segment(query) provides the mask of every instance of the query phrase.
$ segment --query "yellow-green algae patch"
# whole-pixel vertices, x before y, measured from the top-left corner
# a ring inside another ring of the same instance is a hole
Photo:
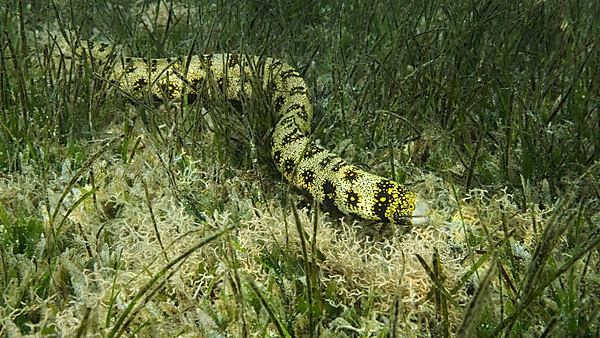
[[[173,157],[170,166],[164,163],[167,157],[153,141],[143,139],[130,162],[126,162],[116,155],[116,149],[109,148],[70,189],[61,203],[60,219],[69,209],[69,215],[56,235],[63,248],[53,259],[52,291],[68,295],[69,302],[60,304],[40,303],[42,319],[31,327],[51,326],[64,335],[74,335],[85,319],[89,332],[105,333],[135,296],[166,264],[204,237],[227,227],[235,227],[228,234],[196,251],[175,269],[174,273],[140,309],[130,326],[150,325],[145,330],[165,334],[219,331],[218,321],[227,321],[225,331],[233,335],[242,333],[242,317],[255,323],[265,320],[249,309],[255,295],[246,282],[252,280],[265,292],[275,308],[285,308],[285,298],[303,296],[306,277],[300,268],[304,259],[292,210],[283,207],[278,199],[258,199],[261,189],[258,182],[252,182],[252,174],[240,168],[226,168],[216,163],[203,163],[184,153]],[[481,242],[483,221],[493,237],[501,241],[503,232],[498,221],[500,208],[509,216],[507,225],[514,231],[514,239],[508,242],[523,252],[525,261],[538,234],[529,221],[534,217],[541,225],[551,209],[522,212],[512,203],[511,196],[502,191],[491,194],[482,190],[473,190],[457,201],[443,181],[431,175],[424,175],[415,188],[427,197],[434,208],[429,225],[405,230],[322,215],[318,218],[316,242],[308,254],[318,274],[316,289],[327,305],[339,309],[340,317],[331,319],[326,330],[332,333],[350,328],[358,332],[378,332],[390,324],[375,314],[389,314],[398,309],[397,323],[403,332],[418,333],[434,324],[438,310],[432,295],[434,284],[417,256],[421,256],[431,268],[435,251],[440,263],[439,279],[448,290],[458,287],[451,296],[456,303],[448,305],[449,328],[455,330],[481,274],[467,275],[467,281],[459,282],[482,253],[466,243]],[[52,226],[56,232],[57,219],[51,226],[42,196],[47,193],[50,212],[54,210],[65,187],[77,170],[71,161],[64,159],[60,172],[52,172],[44,193],[38,190],[43,184],[33,171],[1,180],[0,199],[6,208],[13,208],[16,201],[26,202],[25,208],[39,209],[45,228],[36,254],[46,255]],[[308,242],[312,246],[313,213],[303,209],[298,214]],[[349,323],[343,314],[367,306],[370,314],[359,323]],[[36,274],[25,262],[32,259],[42,261],[40,257],[29,258],[15,257],[13,263],[22,275]],[[9,321],[18,304],[10,302],[2,317]],[[296,318],[299,329],[306,321],[306,313]],[[238,284],[247,306],[241,311]],[[95,191],[76,206],[72,206],[95,187]],[[478,269],[483,272],[490,265],[487,261]],[[190,208],[203,208],[200,214],[193,213]]]

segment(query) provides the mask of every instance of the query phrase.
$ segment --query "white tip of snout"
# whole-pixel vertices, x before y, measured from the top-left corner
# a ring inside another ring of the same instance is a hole
[[[424,201],[418,200],[417,199],[416,205],[411,218],[411,224],[414,225],[420,225],[428,223],[430,219],[429,218],[428,213],[429,215],[429,209],[428,205]]]

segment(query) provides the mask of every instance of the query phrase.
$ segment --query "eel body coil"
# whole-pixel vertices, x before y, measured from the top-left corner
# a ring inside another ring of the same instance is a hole
[[[220,96],[228,100],[239,100],[252,97],[252,93],[258,85],[268,94],[277,121],[272,133],[271,148],[272,158],[281,174],[295,186],[308,193],[327,207],[333,207],[346,214],[358,216],[364,219],[401,224],[421,224],[427,222],[426,206],[417,200],[417,195],[404,186],[386,178],[369,173],[349,163],[337,155],[312,142],[310,137],[313,108],[307,85],[299,72],[284,62],[271,58],[234,54],[216,54],[175,58],[153,59],[122,57],[108,44],[87,42],[77,50],[78,57],[84,57],[105,70],[104,76],[124,91],[137,98],[152,97],[159,100],[177,99],[186,96],[189,102],[200,95]]]

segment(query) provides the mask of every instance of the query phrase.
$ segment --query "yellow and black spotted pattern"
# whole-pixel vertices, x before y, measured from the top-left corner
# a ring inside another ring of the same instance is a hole
[[[170,59],[150,59],[119,57],[108,45],[87,43],[85,48],[80,48],[77,53],[94,61],[96,65],[109,70],[107,77],[124,91],[136,97],[152,97],[160,100],[187,97],[190,102],[199,95],[219,96],[229,100],[238,100],[252,97],[252,89],[259,85],[269,94],[277,119],[272,138],[272,157],[278,169],[286,179],[328,207],[334,207],[349,215],[356,215],[365,219],[403,224],[407,224],[415,209],[416,195],[398,183],[364,171],[348,163],[337,155],[312,142],[308,136],[310,132],[313,110],[307,86],[300,74],[290,66],[276,59],[232,54],[207,55]]]

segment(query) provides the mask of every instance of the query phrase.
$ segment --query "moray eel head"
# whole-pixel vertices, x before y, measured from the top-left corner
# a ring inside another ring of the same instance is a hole
[[[390,207],[390,214],[389,218],[392,223],[400,225],[422,225],[429,222],[429,208],[427,203],[418,198],[413,192],[405,192],[405,198],[398,200],[395,204]]]
[[[421,200],[417,199],[415,203],[415,207],[410,218],[410,221],[412,225],[420,225],[428,223],[430,219],[429,218],[428,213],[429,215],[429,208],[426,202],[425,202]]]

